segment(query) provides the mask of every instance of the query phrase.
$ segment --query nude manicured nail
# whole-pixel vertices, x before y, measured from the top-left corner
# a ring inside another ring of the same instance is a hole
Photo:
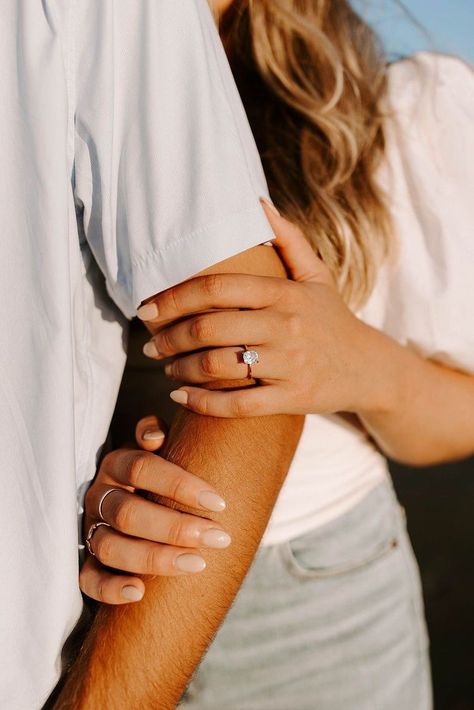
[[[125,599],[129,601],[135,602],[140,601],[143,597],[143,592],[137,588],[129,585],[122,588],[121,592],[121,596]]]
[[[261,202],[265,203],[268,207],[275,215],[280,217],[281,216],[279,211],[278,210],[269,200],[265,198],[261,198]]]
[[[144,305],[137,310],[137,314],[138,318],[144,321],[150,321],[155,319],[159,317],[159,312],[158,307],[153,303]]]
[[[175,566],[181,571],[191,573],[195,573],[203,571],[206,567],[206,563],[204,559],[198,555],[188,553],[180,555],[176,558],[175,562]]]
[[[170,398],[175,402],[179,404],[186,405],[188,402],[189,397],[188,393],[184,390],[175,390],[170,393]]]
[[[160,430],[147,430],[143,435],[143,440],[148,441],[157,441],[163,439],[165,436],[164,432]]]
[[[231,543],[231,537],[227,533],[222,530],[218,529],[210,529],[202,533],[200,538],[202,543],[207,547],[217,549],[223,549],[228,547]]]
[[[158,357],[159,354],[157,349],[153,341],[150,341],[145,344],[143,348],[143,352],[147,357],[154,358]]]
[[[210,511],[215,512],[221,512],[226,508],[226,504],[223,498],[211,491],[204,491],[199,495],[198,502],[200,506]]]

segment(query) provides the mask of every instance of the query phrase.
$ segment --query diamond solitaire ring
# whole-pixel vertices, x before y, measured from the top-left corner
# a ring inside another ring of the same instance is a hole
[[[253,379],[252,366],[259,363],[259,355],[257,351],[249,349],[245,344],[244,347],[244,351],[242,354],[243,362],[247,365],[248,369],[247,375],[249,379]]]

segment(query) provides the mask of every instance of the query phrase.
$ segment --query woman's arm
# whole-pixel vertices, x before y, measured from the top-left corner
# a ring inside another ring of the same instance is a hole
[[[371,344],[373,375],[381,386],[386,382],[386,394],[384,403],[371,409],[361,407],[357,413],[382,450],[391,458],[413,466],[425,466],[468,457],[474,453],[474,377],[448,368],[425,359],[387,337],[382,336],[377,330],[367,334],[368,343],[372,340]]]
[[[248,413],[322,413],[348,411],[357,413],[380,447],[388,456],[412,465],[425,465],[466,457],[474,452],[474,377],[428,361],[356,318],[342,301],[328,271],[296,227],[266,206],[267,215],[278,238],[276,244],[294,282],[237,275],[215,276],[213,281],[197,278],[158,298],[155,313],[147,306],[148,315],[154,314],[156,323],[201,312],[162,331],[146,346],[146,354],[159,358],[180,355],[165,368],[169,377],[199,385],[215,378],[236,378],[244,376],[248,368],[242,361],[242,343],[259,351],[259,362],[251,369],[262,385],[249,391],[213,392],[187,385],[174,392],[172,397],[194,411],[222,417],[244,416]],[[242,309],[210,314],[212,308]]]

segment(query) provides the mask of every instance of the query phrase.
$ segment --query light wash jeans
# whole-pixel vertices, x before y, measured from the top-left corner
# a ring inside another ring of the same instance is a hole
[[[406,531],[404,515],[389,482],[380,485],[356,507],[337,520],[287,543],[260,549],[235,602],[182,699],[179,707],[188,710],[429,710],[432,706],[428,646],[418,570]]]

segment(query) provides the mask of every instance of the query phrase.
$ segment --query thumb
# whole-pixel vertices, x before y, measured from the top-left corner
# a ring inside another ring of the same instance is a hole
[[[163,422],[155,416],[151,415],[143,418],[136,424],[135,435],[136,441],[139,447],[147,451],[153,452],[159,449],[163,445],[165,438],[166,430]]]
[[[275,207],[262,197],[261,202],[266,215],[277,238],[272,243],[277,249],[289,274],[294,281],[327,283],[333,285],[333,280],[328,268],[316,255],[313,249],[302,233],[299,227],[282,217]]]

